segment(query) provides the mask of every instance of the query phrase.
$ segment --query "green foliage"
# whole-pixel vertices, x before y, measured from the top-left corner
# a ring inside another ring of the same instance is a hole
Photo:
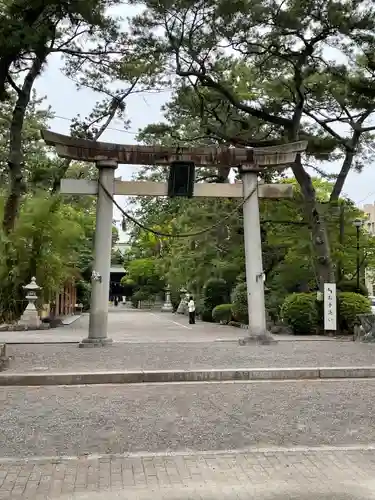
[[[127,298],[128,297],[132,296],[137,287],[136,283],[132,280],[125,276],[121,278],[120,282],[123,288],[123,296],[124,294]]]
[[[200,313],[200,317],[202,321],[209,322],[213,322],[212,311],[211,307],[205,307],[203,303]]]
[[[88,282],[83,280],[78,280],[75,285],[76,285],[77,299],[77,304],[82,304],[83,306],[83,310],[87,310],[90,308],[91,290],[91,283]]]
[[[150,300],[151,296],[148,289],[140,289],[133,293],[131,300],[133,307],[137,308],[138,307],[138,303],[141,302]]]
[[[232,314],[235,320],[243,324],[248,324],[248,309],[247,292],[246,283],[239,283],[234,289],[231,296],[232,308]]]
[[[125,116],[125,99],[134,91],[164,84],[162,78],[155,79],[160,58],[142,58],[111,9],[118,4],[117,0],[89,0],[82,2],[75,0],[18,1],[10,0],[2,2],[0,12],[0,130],[0,185],[5,188],[1,195],[1,213],[3,230],[0,234],[0,320],[16,317],[22,307],[23,285],[35,274],[43,289],[44,300],[60,289],[65,280],[80,278],[88,282],[91,273],[93,229],[87,227],[93,221],[92,212],[95,202],[93,197],[66,196],[63,203],[57,196],[61,179],[69,172],[69,177],[90,179],[98,176],[95,166],[57,158],[40,138],[40,130],[46,128],[53,115],[51,108],[43,109],[43,99],[36,98],[33,88],[36,79],[48,65],[49,58],[57,56],[64,61],[63,71],[79,88],[88,87],[103,96],[84,120],[78,115],[71,123],[71,136],[98,140],[115,117],[127,127],[128,121]],[[43,224],[34,203],[39,203],[45,220]],[[121,262],[120,256],[114,251],[114,261]],[[85,294],[81,283],[80,293]]]
[[[234,200],[206,199],[179,200],[143,198],[138,202],[142,209],[137,208],[135,215],[146,226],[174,233],[189,233],[215,225],[215,229],[192,238],[160,239],[136,228],[132,232],[132,251],[136,255],[158,255],[167,280],[175,289],[187,284],[196,295],[201,293],[205,282],[212,277],[224,278],[229,288],[233,288],[238,280],[245,277],[242,210],[234,210],[233,215],[228,216],[238,203]],[[262,244],[264,269],[267,279],[266,284],[270,291],[266,300],[269,312],[275,320],[283,300],[288,293],[313,291],[319,287],[319,271],[316,266],[316,255],[300,187],[294,179],[283,179],[267,174],[267,182],[274,180],[292,184],[295,197],[291,200],[261,200],[260,206],[262,225]],[[329,240],[331,262],[346,275],[354,274],[356,267],[356,235],[352,220],[362,214],[348,199],[320,206]],[[149,144],[173,145],[173,132],[182,137],[182,145],[186,135],[199,136],[199,124],[191,110],[194,93],[179,89],[167,108],[166,117],[172,121],[173,125],[148,126],[141,134],[142,140]],[[316,177],[312,179],[317,200],[327,202],[334,186],[334,178],[329,181]],[[366,254],[366,263],[375,262],[375,239],[362,231],[359,239],[361,248]],[[165,182],[166,172],[163,167],[148,173],[144,170],[136,177],[140,180],[151,179]],[[197,178],[209,181],[212,177],[212,171],[197,168]],[[344,235],[340,242],[340,206],[344,206]],[[195,145],[194,141],[185,144]]]
[[[232,317],[232,304],[220,304],[213,309],[212,314],[212,319],[213,317],[214,322],[219,323],[227,324],[231,321]]]
[[[356,280],[343,280],[337,284],[337,290],[343,292],[348,292],[359,293],[362,295],[366,297],[368,296],[368,291],[366,287],[363,283],[360,282],[360,287],[358,292],[357,288],[357,284]]]
[[[366,314],[371,313],[371,304],[369,299],[361,294],[350,292],[342,292],[338,294],[338,305],[340,326],[340,330],[352,333],[358,314]]]
[[[219,305],[228,302],[229,295],[228,286],[224,279],[217,278],[211,278],[205,283],[203,290],[203,308],[201,316],[204,321],[213,321],[212,313],[214,308]]]
[[[292,328],[293,333],[301,335],[306,334],[316,334],[319,323],[319,316],[316,301],[316,294],[302,293],[295,293],[288,296],[283,303],[281,310],[281,316],[285,323]]]
[[[273,0],[258,2],[235,2],[229,6],[224,1],[192,4],[179,0],[172,2],[146,2],[146,9],[133,20],[133,28],[138,40],[140,52],[146,54],[166,54],[168,71],[173,67],[181,82],[165,109],[165,122],[148,127],[144,134],[159,141],[168,140],[176,145],[213,143],[256,147],[265,139],[268,145],[303,139],[308,139],[307,154],[301,163],[299,156],[292,168],[300,184],[302,221],[306,222],[305,237],[298,241],[313,247],[308,258],[306,250],[298,272],[303,276],[296,289],[309,289],[308,282],[315,278],[315,287],[333,279],[335,261],[340,250],[336,244],[335,255],[330,253],[330,218],[318,203],[319,195],[309,173],[311,166],[324,178],[332,181],[325,200],[335,204],[342,192],[344,183],[350,170],[360,171],[374,156],[365,146],[373,141],[375,105],[374,94],[375,74],[374,70],[375,16],[373,4],[365,1],[340,3],[339,10],[330,2],[289,0],[278,7]],[[327,173],[325,161],[340,161],[339,173]],[[323,47],[331,47],[337,52],[335,61]],[[313,238],[308,225],[314,229]],[[313,260],[313,266],[305,261]],[[350,65],[342,64],[349,59]]]
[[[315,334],[318,329],[323,328],[323,304],[316,301],[316,294],[295,293],[288,296],[285,300],[281,310],[281,315],[283,319],[292,329],[295,334]],[[357,319],[357,315],[371,313],[371,307],[369,299],[360,294],[349,292],[338,292],[338,310],[339,330],[344,333],[353,333],[354,325]]]
[[[132,281],[137,289],[140,290],[149,297],[158,293],[164,289],[164,281],[160,271],[160,267],[157,259],[151,258],[145,258],[143,259],[135,259],[130,262],[127,267],[128,274],[127,275],[127,279]]]
[[[283,303],[287,294],[285,288],[279,289],[268,291],[265,295],[265,302],[266,310],[271,320],[277,322],[280,317],[280,311]]]
[[[79,265],[82,254],[91,253],[92,237],[95,225],[94,214],[81,210],[79,206],[72,204],[65,204],[51,197],[44,192],[27,196],[23,201],[17,225],[13,232],[7,236],[0,230],[0,320],[7,321],[17,319],[23,306],[22,302],[24,295],[22,287],[30,281],[31,276],[35,276],[38,284],[42,287],[41,298],[45,303],[59,291],[67,280],[81,276]],[[4,199],[0,197],[0,218]]]
[[[112,251],[111,260],[111,264],[114,265],[122,265],[124,262],[124,258],[120,250],[116,249],[113,249]]]

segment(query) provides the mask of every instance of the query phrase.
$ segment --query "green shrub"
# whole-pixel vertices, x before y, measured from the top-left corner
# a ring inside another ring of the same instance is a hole
[[[132,295],[131,300],[133,307],[137,308],[138,306],[138,302],[146,301],[150,299],[150,294],[146,291],[142,290],[138,290]]]
[[[202,320],[211,322],[213,321],[212,314],[213,309],[217,306],[221,304],[229,302],[229,297],[228,286],[225,280],[218,278],[213,278],[208,280],[204,286],[203,291],[203,302],[201,316]]]
[[[324,311],[323,302],[316,302],[316,293],[295,293],[286,298],[281,309],[281,315],[283,319],[293,330],[294,334],[309,334],[316,333],[317,329],[323,328],[323,321]],[[337,294],[338,300],[338,327],[341,332],[345,332],[352,333],[358,314],[366,314],[371,313],[371,307],[370,300],[361,294],[350,292],[340,292]]]
[[[277,290],[269,290],[269,292],[265,294],[265,302],[266,310],[271,320],[277,322],[280,318],[280,310],[283,303],[285,299],[286,294],[284,290],[281,292]]]
[[[337,284],[337,290],[341,292],[347,292],[358,293],[366,297],[368,296],[368,291],[366,287],[363,283],[360,283],[359,290],[358,292],[357,287],[357,285],[356,280],[344,280]]]
[[[218,305],[229,302],[229,294],[227,282],[223,279],[219,278],[213,278],[208,280],[204,286],[203,291],[203,295],[205,304],[212,306],[212,309]]]
[[[215,322],[220,323],[228,324],[231,321],[232,317],[232,304],[222,304],[215,307],[212,312],[212,317]]]
[[[339,292],[338,295],[338,301],[339,323],[341,331],[346,331],[352,334],[356,319],[358,314],[366,314],[371,313],[371,307],[370,300],[366,297],[361,294],[350,292]]]
[[[248,311],[247,292],[246,283],[239,283],[233,290],[231,299],[232,303],[232,313],[233,317],[236,321],[244,324],[248,324]]]
[[[281,308],[281,317],[292,329],[294,334],[315,334],[317,330],[319,322],[319,317],[315,293],[295,293],[288,296],[285,300]]]
[[[200,317],[202,321],[209,322],[213,322],[212,311],[212,309],[203,307],[200,313]]]
[[[77,304],[82,304],[83,306],[83,310],[87,310],[90,308],[91,290],[91,283],[88,282],[83,280],[79,280],[76,284],[77,300]]]

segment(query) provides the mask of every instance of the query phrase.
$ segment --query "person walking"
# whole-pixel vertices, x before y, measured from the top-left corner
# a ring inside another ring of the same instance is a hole
[[[188,304],[189,320],[189,324],[195,324],[195,303],[192,296],[190,296]]]

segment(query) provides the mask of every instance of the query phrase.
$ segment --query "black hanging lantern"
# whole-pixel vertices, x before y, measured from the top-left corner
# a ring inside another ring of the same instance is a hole
[[[194,162],[190,161],[175,161],[170,164],[169,178],[168,181],[168,196],[172,198],[175,197],[187,197],[191,198],[194,192],[195,172],[195,166]]]

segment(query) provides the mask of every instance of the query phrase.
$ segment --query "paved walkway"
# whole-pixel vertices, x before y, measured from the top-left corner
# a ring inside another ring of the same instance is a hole
[[[171,499],[284,500],[367,500],[375,498],[375,483],[374,479],[375,459],[374,448],[360,448],[272,449],[216,453],[121,456],[90,456],[79,458],[63,458],[0,462],[0,499],[24,500],[73,499],[79,500],[138,499]]]
[[[119,309],[109,311],[108,336],[117,342],[147,343],[164,342],[207,342],[221,340],[237,342],[239,338],[246,336],[246,330],[215,324],[199,322],[195,325],[189,325],[187,316],[174,314],[132,310],[123,310]],[[0,342],[14,343],[45,342],[79,342],[88,335],[88,314],[86,314],[69,326],[42,331],[14,332],[0,332]],[[277,336],[282,340],[297,340],[292,336]],[[322,339],[316,336],[309,339]],[[306,336],[301,338],[306,341]]]

